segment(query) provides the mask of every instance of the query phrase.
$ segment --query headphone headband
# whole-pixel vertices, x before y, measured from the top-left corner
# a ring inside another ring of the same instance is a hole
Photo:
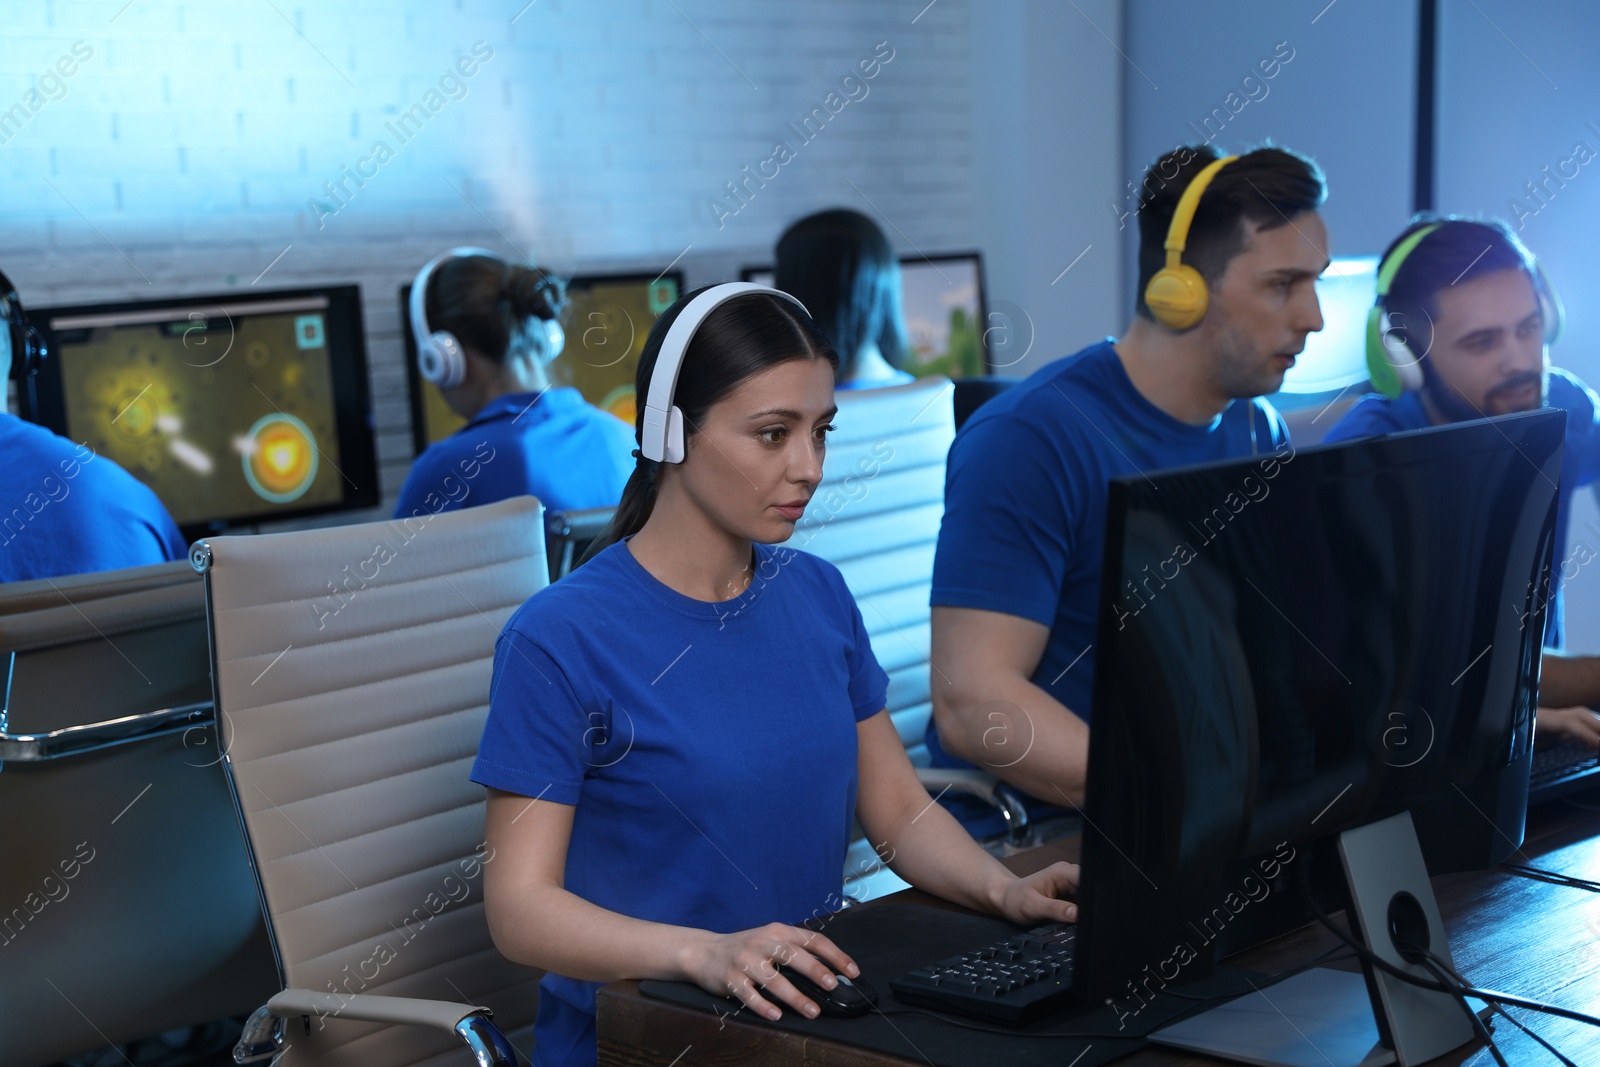
[[[640,445],[644,458],[660,462],[677,463],[684,459],[684,433],[682,411],[673,404],[676,385],[687,349],[701,323],[716,309],[730,300],[753,293],[769,294],[787,300],[809,315],[802,303],[792,295],[779,290],[749,282],[731,282],[709,287],[687,303],[676,316],[661,345],[651,375],[642,421]]]
[[[1439,228],[1440,224],[1436,223],[1421,227],[1405,238],[1379,266],[1376,282],[1376,294],[1380,303],[1388,295],[1396,275],[1406,259],[1423,239]]]
[[[1221,169],[1236,160],[1238,156],[1226,156],[1210,162],[1192,179],[1181,194],[1170,224],[1164,246],[1166,253],[1165,266],[1151,277],[1145,288],[1145,304],[1155,320],[1172,330],[1184,330],[1194,327],[1204,318],[1209,299],[1206,283],[1198,271],[1182,262],[1182,254],[1186,247],[1189,230],[1203,194]]]
[[[1187,237],[1202,196],[1221,169],[1237,159],[1235,154],[1214,160],[1200,171],[1181,194],[1172,219],[1164,246],[1168,254],[1168,266],[1176,266],[1181,260],[1181,254],[1186,249]]]

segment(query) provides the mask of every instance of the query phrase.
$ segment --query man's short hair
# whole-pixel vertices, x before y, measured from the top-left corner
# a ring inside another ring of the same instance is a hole
[[[1394,275],[1384,305],[1397,336],[1411,345],[1414,339],[1423,347],[1411,346],[1421,356],[1431,344],[1432,331],[1429,327],[1438,314],[1438,294],[1450,286],[1488,274],[1517,268],[1533,278],[1533,256],[1501,219],[1476,220],[1421,212],[1384,251],[1380,265],[1388,261],[1398,246],[1410,235],[1427,226],[1438,226],[1412,249]]]
[[[1314,161],[1283,148],[1267,146],[1249,151],[1218,172],[1202,197],[1193,219],[1183,259],[1210,284],[1218,282],[1232,258],[1244,249],[1247,237],[1244,220],[1266,230],[1287,224],[1299,214],[1317,209],[1327,198],[1323,173]],[[1154,321],[1143,295],[1150,278],[1166,265],[1165,241],[1179,200],[1185,188],[1203,168],[1224,155],[1208,144],[1178,147],[1157,159],[1146,171],[1140,186],[1139,230],[1140,234],[1137,314]]]

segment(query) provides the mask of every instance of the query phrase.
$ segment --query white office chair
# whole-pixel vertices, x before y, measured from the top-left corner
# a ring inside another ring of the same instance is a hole
[[[888,711],[921,779],[934,793],[947,788],[976,796],[1003,812],[1011,839],[1018,840],[1027,832],[1027,810],[988,772],[929,768],[924,736],[931,711],[929,654],[931,635],[929,598],[934,557],[943,510],[946,457],[955,435],[952,382],[944,377],[930,377],[901,387],[837,392],[839,430],[830,437],[822,480],[787,546],[816,554],[837,566],[857,601],[876,656],[889,675]],[[850,864],[860,868],[861,849],[853,849]]]
[[[228,775],[242,820],[285,989],[255,1013],[234,1055],[240,1064],[277,1057],[276,1067],[514,1065],[513,1041],[530,1048],[540,972],[503,960],[491,941],[483,908],[484,791],[468,777],[486,717],[495,640],[514,609],[548,582],[539,502],[521,498],[429,517],[275,535],[209,538],[192,548],[193,565],[205,575],[215,692]]]

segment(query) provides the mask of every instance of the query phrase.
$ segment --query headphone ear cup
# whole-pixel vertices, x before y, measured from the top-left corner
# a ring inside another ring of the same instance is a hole
[[[1161,269],[1150,279],[1145,292],[1145,302],[1158,322],[1172,330],[1186,330],[1198,324],[1205,316],[1209,299],[1206,283],[1198,271],[1187,263]]]
[[[1412,351],[1400,332],[1391,326],[1388,315],[1382,307],[1376,306],[1369,310],[1366,331],[1366,348],[1367,366],[1373,386],[1379,393],[1392,399],[1398,398],[1404,391],[1420,389],[1424,383],[1420,364],[1421,358]]]
[[[418,355],[419,372],[424,379],[442,388],[454,388],[464,381],[466,368],[464,356],[456,338],[448,332],[439,331],[431,334],[429,344],[420,347]]]
[[[1559,342],[1563,331],[1565,315],[1563,305],[1542,265],[1536,260],[1534,266],[1534,288],[1540,306],[1544,335],[1544,345],[1549,346]]]
[[[662,461],[668,463],[679,463],[683,461],[685,454],[684,422],[681,409],[674,405],[669,409],[666,432],[665,453]]]

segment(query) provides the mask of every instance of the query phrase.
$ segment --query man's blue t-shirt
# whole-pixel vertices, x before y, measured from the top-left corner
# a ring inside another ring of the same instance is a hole
[[[1563,369],[1550,368],[1545,407],[1566,410],[1567,416],[1555,534],[1555,558],[1566,561],[1571,500],[1578,489],[1600,477],[1600,398],[1578,378]],[[1407,391],[1394,400],[1375,393],[1361,397],[1332,428],[1323,441],[1327,443],[1425,428],[1431,425],[1419,391]],[[1550,576],[1544,645],[1556,649],[1564,648],[1563,598],[1561,588],[1561,567],[1556,567]]]
[[[1051,628],[1048,643],[1031,680],[1085,721],[1091,721],[1096,637],[1109,481],[1116,478],[1231,457],[1268,456],[1287,443],[1287,429],[1271,405],[1260,399],[1231,405],[1208,425],[1196,426],[1179,421],[1149,402],[1130,381],[1110,338],[1045,367],[978,409],[956,437],[948,457],[944,515],[936,549],[931,605],[989,610],[1029,619]],[[959,801],[950,808],[976,834],[1000,825]],[[931,719],[926,738],[934,766],[973,766],[943,751]]]
[[[7,582],[79,574],[160,563],[186,557],[187,546],[169,513],[151,489],[108,458],[98,456],[88,444],[78,445],[44,428],[0,412],[0,515],[0,581]]]
[[[398,498],[396,519],[487,504],[522,495],[534,495],[550,510],[576,510],[616,505],[635,464],[631,454],[636,445],[632,428],[615,417],[589,404],[576,389],[564,387],[498,397],[453,435],[430,446],[415,460]]]
[[[757,544],[750,588],[732,600],[712,604],[685,596],[656,580],[619,541],[564,579],[531,597],[510,619],[497,642],[489,714],[472,777],[479,784],[575,808],[563,886],[594,905],[634,918],[726,933],[774,922],[794,923],[838,910],[857,793],[857,724],[884,709],[888,678],[875,659],[859,612],[837,569],[816,557],[785,548]],[[535,1035],[539,1065],[595,1063],[594,984],[551,974],[543,978]]]

